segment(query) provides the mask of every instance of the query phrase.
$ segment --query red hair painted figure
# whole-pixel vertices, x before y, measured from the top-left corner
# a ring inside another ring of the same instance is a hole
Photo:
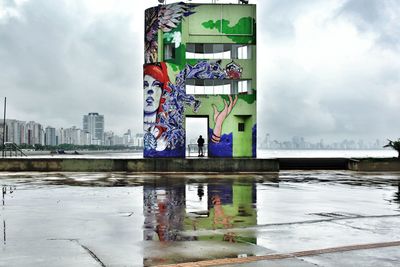
[[[144,130],[150,133],[154,136],[156,143],[152,144],[157,151],[161,151],[165,149],[167,145],[167,140],[161,136],[165,129],[159,125],[155,125],[159,122],[159,117],[163,110],[162,105],[165,100],[164,96],[165,92],[170,92],[171,90],[169,87],[169,79],[166,66],[164,62],[157,64],[149,64],[144,66],[143,86],[144,90],[144,100],[143,104],[144,114]]]

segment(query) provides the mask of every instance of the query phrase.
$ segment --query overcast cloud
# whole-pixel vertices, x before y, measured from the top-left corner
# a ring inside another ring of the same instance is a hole
[[[251,2],[258,4],[258,114],[259,138],[263,139],[266,132],[276,139],[304,136],[309,140],[336,140],[344,138],[365,139],[400,137],[400,1],[394,0],[264,0]],[[142,108],[143,16],[144,10],[158,1],[101,0],[0,0],[0,96],[8,98],[8,118],[23,120],[33,120],[56,127],[82,126],[82,116],[90,112],[98,112],[105,115],[106,128],[120,134],[130,128],[136,133],[142,130]]]

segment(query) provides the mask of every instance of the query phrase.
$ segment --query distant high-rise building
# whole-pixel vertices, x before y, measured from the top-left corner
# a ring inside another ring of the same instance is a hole
[[[131,130],[129,128],[128,130],[123,136],[123,145],[128,146],[129,146],[132,140]]]
[[[44,144],[44,137],[42,132],[44,131],[42,125],[33,121],[29,121],[26,125],[26,134],[24,143],[29,144],[27,145]]]
[[[45,131],[45,144],[49,146],[53,146],[57,145],[56,138],[56,129],[52,127],[48,126]]]
[[[99,113],[89,113],[88,115],[84,115],[83,118],[83,130],[86,132],[90,133],[92,137],[92,144],[104,144],[104,117],[103,115],[99,115]]]
[[[114,141],[113,143],[113,139],[114,133],[111,131],[107,131],[109,132],[105,132],[104,135],[104,145],[109,146],[115,145]]]

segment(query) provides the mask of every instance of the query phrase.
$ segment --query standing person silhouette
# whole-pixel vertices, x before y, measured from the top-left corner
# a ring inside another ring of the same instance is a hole
[[[199,157],[203,157],[204,156],[203,152],[204,140],[202,137],[202,135],[200,135],[197,141],[198,147],[198,155]]]

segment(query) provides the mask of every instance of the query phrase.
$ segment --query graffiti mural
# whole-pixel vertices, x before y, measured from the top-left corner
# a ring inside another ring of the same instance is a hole
[[[185,94],[184,78],[183,76],[184,70],[178,75],[180,83],[172,84],[168,76],[167,66],[164,62],[153,64],[148,64],[144,66],[143,86],[144,90],[144,129],[145,133],[144,138],[144,157],[184,157],[185,149],[185,131],[183,127],[184,121],[184,104],[192,106],[195,112],[200,106],[200,101],[196,100],[194,96]]]
[[[237,94],[234,99],[233,101],[232,96],[229,95],[229,103],[224,99],[223,98],[224,106],[223,108],[220,112],[217,108],[215,104],[212,105],[214,112],[214,121],[215,125],[213,131],[211,139],[213,143],[219,143],[221,139],[221,135],[223,123],[229,114],[230,114],[238,99],[238,98]]]
[[[214,29],[219,32],[228,35],[226,36],[236,43],[246,44],[247,43],[255,43],[255,19],[251,17],[244,17],[239,19],[239,21],[234,25],[230,27],[231,22],[225,19],[219,20],[209,20],[202,23],[202,25],[204,28],[213,30]],[[245,36],[237,36],[238,32],[239,33]]]
[[[233,61],[232,61],[226,65],[225,70],[227,78],[232,79],[240,79],[242,75],[243,68],[238,64]]]
[[[168,33],[177,28],[180,24],[184,18],[194,13],[192,10],[194,6],[181,2],[173,4],[167,5],[159,5],[159,6],[147,9],[145,13],[145,63],[154,63],[158,61],[158,30],[160,30],[164,33]],[[175,46],[179,42],[179,47],[180,43],[180,34],[175,34],[170,38],[175,38]]]
[[[190,116],[208,118],[208,135],[207,139],[208,157],[256,157],[256,85],[255,81],[256,77],[256,41],[255,6],[198,4],[188,4],[181,2],[167,5],[161,5],[145,10],[145,62],[143,71],[144,109],[144,158],[171,157],[185,157],[186,138],[185,117]],[[223,57],[215,56],[220,60],[205,60],[206,57],[190,58],[187,53],[222,53],[217,51],[223,51]],[[246,49],[238,50],[241,46],[251,44],[252,57],[238,57]],[[190,79],[191,88],[197,95],[186,94],[186,79]]]
[[[185,79],[227,79],[226,72],[221,66],[221,61],[199,61],[193,66],[188,64],[176,77],[175,84],[171,83],[168,75],[166,63],[146,64],[144,68],[143,86],[144,90],[144,131],[145,129],[144,141],[145,157],[184,157],[185,143],[185,130],[183,127],[185,106],[191,106],[196,113],[202,103],[193,96],[185,93]],[[219,111],[215,105],[212,106],[214,113],[214,126],[211,139],[215,151],[226,150],[227,146],[232,147],[232,138],[228,136],[221,136],[223,123],[232,110],[238,100],[238,96],[229,96],[229,100],[223,100],[224,107]],[[230,151],[228,155],[233,155]]]
[[[144,223],[145,227],[144,232],[144,240],[148,241],[151,240],[155,240],[163,242],[172,241],[178,241],[185,238],[180,233],[182,232],[184,225],[183,225],[185,213],[185,185],[165,186],[144,185],[143,192],[143,212],[145,220]]]
[[[213,129],[209,129],[209,134],[211,141],[209,144],[209,156],[220,157],[232,157],[233,153],[233,134],[231,133],[226,134],[222,134],[222,130],[223,124],[226,119],[229,115],[236,104],[238,99],[237,94],[233,100],[229,94],[229,102],[223,99],[224,106],[222,110],[218,110],[217,106],[214,104],[212,104],[213,111],[214,127]]]

